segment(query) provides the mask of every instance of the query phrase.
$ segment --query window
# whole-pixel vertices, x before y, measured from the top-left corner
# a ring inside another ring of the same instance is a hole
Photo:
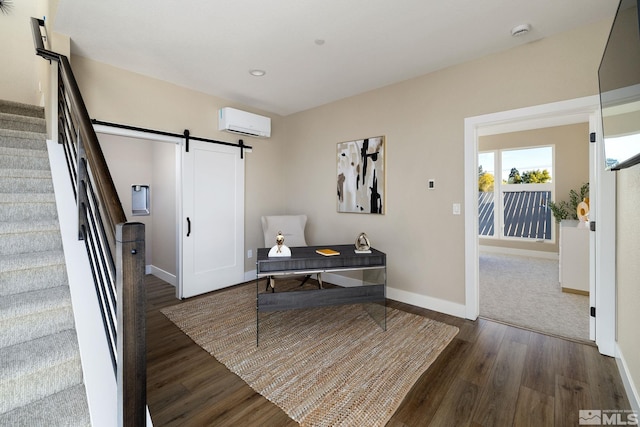
[[[478,161],[479,217],[479,237],[507,239],[518,239],[553,242],[555,238],[551,212],[547,205],[554,192],[553,176],[554,164],[554,153],[553,146],[542,146],[530,148],[497,150],[479,153]]]

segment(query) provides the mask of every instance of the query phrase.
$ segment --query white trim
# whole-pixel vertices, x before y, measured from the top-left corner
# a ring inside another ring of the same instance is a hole
[[[596,307],[596,318],[589,323],[595,325],[595,331],[591,330],[599,350],[603,354],[614,357],[616,341],[616,215],[617,208],[616,191],[616,173],[605,169],[605,154],[600,113],[598,109],[590,119],[590,130],[596,134],[595,156],[590,167],[590,179],[595,180],[596,185],[591,185],[590,193],[595,200],[589,214],[590,220],[596,222],[596,232],[590,238],[590,247],[595,249],[595,253],[590,257],[595,260],[594,265],[595,271],[591,271],[595,276],[593,286],[590,282],[590,300],[591,306]]]
[[[182,141],[182,137],[164,135],[148,132],[120,128],[112,126],[100,125],[94,124],[93,127],[95,132],[105,134],[147,140],[176,144],[178,144]]]
[[[636,386],[633,381],[632,377],[625,359],[620,348],[616,342],[615,348],[616,354],[616,360],[620,375],[632,410],[639,414],[640,414],[640,395]]]
[[[477,189],[477,140],[479,135],[485,135],[526,130],[552,126],[589,122],[593,130],[593,118],[599,110],[599,97],[594,95],[586,97],[472,117],[465,118],[464,162],[465,204],[465,275],[466,317],[475,321],[479,314],[478,224]],[[598,312],[596,342],[601,353],[611,355],[611,348],[615,341],[615,269],[610,271],[610,264],[607,259],[604,272],[601,268],[596,284],[596,291],[599,296],[597,307]],[[596,240],[598,254],[615,254],[615,242],[605,238]],[[611,187],[604,184],[605,188],[600,188],[602,182],[598,181],[598,195],[611,193]],[[602,227],[608,229],[611,225],[609,214],[605,221],[601,216],[598,231]]]
[[[175,145],[176,207],[176,218],[178,218],[175,231],[176,235],[176,274],[172,275],[161,270],[154,270],[155,267],[146,270],[147,274],[154,274],[171,284],[176,288],[176,298],[179,298],[182,286],[182,241],[183,225],[180,219],[183,218],[182,209],[182,161],[184,141],[183,137],[163,135],[154,133],[121,128],[111,126],[94,124],[93,127],[96,133],[140,139],[165,143],[170,143]]]
[[[151,274],[161,279],[175,287],[177,282],[176,275],[172,274],[153,265],[146,266],[148,270],[147,274]]]
[[[466,318],[466,307],[465,305],[416,293],[410,292],[395,288],[387,287],[387,298],[404,303],[461,318]]]
[[[547,252],[543,251],[529,250],[514,248],[510,248],[498,246],[487,246],[479,245],[479,253],[491,253],[522,256],[538,258],[554,260],[559,260],[559,254],[555,252]]]
[[[99,306],[93,282],[93,278],[84,242],[78,239],[78,225],[76,204],[67,169],[63,146],[54,141],[47,140],[47,146],[50,162],[52,179],[54,184],[56,201],[71,296],[83,372],[84,383],[86,391],[92,426],[112,426],[117,424],[117,387]]]
[[[244,278],[245,282],[255,281],[256,279],[257,272],[254,268],[253,270],[247,271],[245,271],[245,275]]]

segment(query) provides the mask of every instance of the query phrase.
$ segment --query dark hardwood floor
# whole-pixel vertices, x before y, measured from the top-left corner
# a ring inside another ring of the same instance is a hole
[[[578,426],[579,409],[626,410],[630,408],[614,359],[600,355],[594,346],[569,341],[481,319],[474,322],[391,301],[388,306],[457,326],[461,331],[429,369],[419,379],[387,425],[391,427],[415,426]],[[192,341],[160,312],[162,308],[180,303],[172,286],[153,276],[147,276],[147,399],[154,426],[297,426],[282,410],[254,391],[243,381]]]

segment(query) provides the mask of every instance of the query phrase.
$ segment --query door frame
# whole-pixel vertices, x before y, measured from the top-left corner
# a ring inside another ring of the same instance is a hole
[[[478,235],[477,172],[478,140],[479,136],[588,122],[590,131],[596,134],[596,149],[590,151],[590,180],[596,180],[590,191],[596,201],[590,216],[592,220],[598,215],[599,222],[608,233],[612,223],[615,228],[615,176],[603,170],[604,164],[600,118],[599,99],[597,95],[465,118],[464,160],[465,212],[465,272],[466,318],[476,320],[479,314],[479,260]],[[597,228],[596,233],[591,233],[590,244],[590,305],[597,308],[598,322],[591,318],[590,325],[590,338],[595,340],[601,353],[613,356],[615,351],[615,255],[603,255],[615,253],[615,240]],[[604,199],[613,194],[613,201]]]
[[[98,124],[93,125],[95,133],[112,135],[152,141],[153,142],[167,143],[174,144],[175,156],[175,163],[176,201],[182,201],[182,169],[181,152],[184,145],[184,138],[156,133]],[[181,289],[182,277],[182,268],[181,264],[182,254],[182,243],[181,239],[182,227],[182,221],[177,221],[175,233],[176,233],[176,254],[175,277],[169,275],[162,271],[153,273],[160,273],[162,279],[171,284],[176,288],[176,298],[179,298],[179,289]],[[182,203],[176,203],[176,219],[181,218],[182,212]]]

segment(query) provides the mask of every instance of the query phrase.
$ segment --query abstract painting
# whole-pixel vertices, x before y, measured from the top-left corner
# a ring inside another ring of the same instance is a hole
[[[385,166],[385,136],[379,136],[359,140],[337,143],[337,212],[369,213],[384,214]]]

